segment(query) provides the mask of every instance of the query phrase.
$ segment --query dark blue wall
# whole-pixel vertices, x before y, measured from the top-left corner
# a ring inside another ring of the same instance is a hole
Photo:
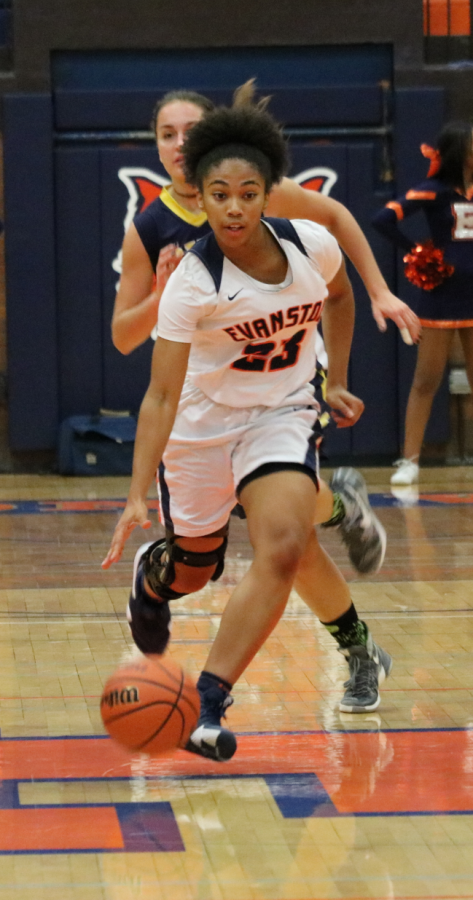
[[[418,89],[402,89],[395,92],[395,108],[394,155],[396,165],[396,190],[399,195],[424,179],[429,165],[420,152],[421,143],[433,144],[445,118],[445,94],[443,90],[432,88]],[[448,440],[450,431],[448,377],[447,371],[435,399],[425,436],[427,441],[440,442]],[[401,426],[401,437],[403,440],[404,414],[415,366],[417,349],[406,345],[399,339],[398,358],[399,410]],[[402,252],[397,254],[397,283],[399,295],[416,310],[419,291],[405,279],[403,273]],[[419,214],[408,221],[404,229],[413,238],[413,243],[426,238],[428,233],[424,216]]]
[[[52,98],[47,95],[19,95],[5,98],[4,115],[4,152],[5,180],[7,324],[9,424],[11,446],[15,449],[43,449],[55,446],[58,421],[58,374],[57,370],[58,348],[56,312],[55,219],[54,206]]]

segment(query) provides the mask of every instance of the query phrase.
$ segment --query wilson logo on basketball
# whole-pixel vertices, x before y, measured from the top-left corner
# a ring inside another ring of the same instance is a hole
[[[106,706],[109,708],[113,708],[125,704],[138,703],[140,699],[138,689],[135,687],[125,687],[121,691],[115,690],[104,694],[101,701],[101,706]]]
[[[118,178],[125,186],[128,192],[128,200],[123,224],[125,233],[137,214],[143,212],[160,194],[163,187],[170,183],[169,179],[158,174],[149,169],[140,167],[121,167],[118,172]],[[318,166],[303,171],[293,176],[293,180],[306,189],[316,191],[328,196],[332,188],[338,179],[338,175],[333,169],[322,166]],[[120,250],[112,263],[112,269],[121,276],[122,268],[122,251]]]

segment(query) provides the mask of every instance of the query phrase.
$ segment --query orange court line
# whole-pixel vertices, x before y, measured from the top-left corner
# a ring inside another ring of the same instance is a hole
[[[473,810],[473,774],[463,764],[470,757],[469,732],[460,730],[413,731],[351,732],[246,735],[238,736],[238,752],[229,763],[219,764],[180,751],[161,758],[132,757],[110,740],[94,738],[89,739],[0,741],[0,777],[4,779],[25,780],[35,779],[53,780],[145,776],[178,777],[245,776],[315,773],[340,813],[345,814],[429,813]]]
[[[433,493],[431,494],[421,494],[419,499],[441,503],[452,504],[473,504],[473,494],[470,493],[463,496],[457,495],[453,495],[449,493]]]
[[[0,810],[0,852],[26,851],[24,852],[64,850],[71,852],[75,850],[123,850],[124,844],[120,826],[115,808],[110,807],[95,807],[92,812],[90,807],[78,808],[24,808],[8,810]]]
[[[208,775],[303,773],[315,772],[339,812],[343,814],[380,814],[414,812],[425,813],[473,810],[473,774],[463,771],[463,761],[470,756],[467,731],[407,731],[403,732],[382,732],[382,738],[385,743],[384,756],[388,761],[384,769],[379,765],[384,755],[380,750],[380,733],[333,733],[290,735],[255,735],[239,737],[236,757],[224,766],[197,759],[192,765],[181,753],[168,760],[149,760],[149,774],[182,776],[193,774]]]
[[[93,738],[64,740],[59,738],[51,740],[45,739],[16,741],[12,740],[0,741],[0,779],[52,779],[98,778],[117,777],[123,775],[128,777],[132,775],[131,764],[133,759],[127,751],[108,739]]]

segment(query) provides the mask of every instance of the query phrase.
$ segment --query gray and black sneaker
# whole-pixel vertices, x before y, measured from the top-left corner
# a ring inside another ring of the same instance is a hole
[[[332,491],[340,494],[345,508],[346,514],[338,526],[340,530],[343,541],[347,547],[350,560],[355,569],[362,574],[376,573],[381,567],[384,560],[386,548],[386,531],[374,513],[371,507],[365,482],[361,474],[351,467],[341,467],[334,472],[330,484]]]
[[[228,690],[216,682],[209,684],[207,677],[201,675],[197,683],[201,701],[201,710],[197,727],[191,735],[184,749],[188,751],[213,760],[221,762],[227,761],[232,758],[237,748],[236,738],[232,732],[221,725],[221,719],[226,717],[226,711],[234,702]]]
[[[379,685],[389,676],[392,668],[392,657],[374,642],[370,633],[366,645],[357,645],[346,648],[337,648],[348,660],[350,676],[345,684],[346,690],[339,707],[341,712],[350,713],[361,713],[370,712],[376,709],[380,703]]]

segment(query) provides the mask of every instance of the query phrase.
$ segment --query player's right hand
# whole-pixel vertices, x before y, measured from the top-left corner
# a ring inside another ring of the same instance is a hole
[[[132,532],[137,526],[141,526],[144,530],[150,528],[152,523],[148,517],[148,510],[145,502],[139,500],[137,501],[128,501],[124,511],[117,523],[108,553],[102,563],[102,569],[109,569],[113,563],[118,562],[121,558],[126,541]]]
[[[345,388],[339,385],[331,387],[327,386],[326,397],[326,401],[331,408],[331,415],[338,428],[349,427],[353,426],[360,418],[364,410],[364,404],[362,400],[354,395]]]
[[[386,329],[386,319],[393,320],[401,332],[404,342],[408,344],[418,343],[421,335],[421,324],[419,319],[409,306],[394,295],[386,288],[379,295],[376,301],[371,300],[372,313],[380,331],[385,333]]]
[[[183,250],[176,244],[169,244],[163,248],[160,252],[156,269],[156,286],[161,293],[163,291],[170,276],[179,264],[184,254]]]

